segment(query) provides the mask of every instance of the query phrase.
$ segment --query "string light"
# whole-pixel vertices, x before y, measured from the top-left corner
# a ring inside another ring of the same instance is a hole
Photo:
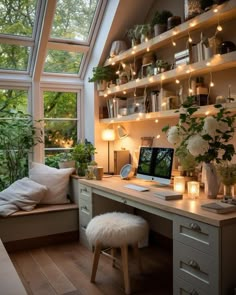
[[[210,81],[209,85],[210,87],[214,87],[215,84],[214,83],[212,77],[212,72],[210,70]]]
[[[181,83],[180,82],[177,78],[175,82],[177,83],[175,84],[177,84]]]
[[[188,30],[188,42],[191,43],[192,43],[193,40],[192,39],[190,35],[190,32]]]
[[[172,45],[175,47],[176,46],[176,42],[172,39]]]

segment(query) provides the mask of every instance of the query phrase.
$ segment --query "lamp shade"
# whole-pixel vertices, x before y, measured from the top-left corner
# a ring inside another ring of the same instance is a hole
[[[105,129],[102,131],[102,140],[107,141],[114,141],[115,139],[115,134],[114,129],[107,129],[109,128]]]
[[[128,136],[128,133],[125,128],[121,125],[120,124],[117,128],[118,135],[119,139],[122,139]]]

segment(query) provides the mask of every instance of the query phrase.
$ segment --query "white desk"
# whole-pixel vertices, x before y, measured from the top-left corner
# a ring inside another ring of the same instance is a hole
[[[139,192],[123,187],[128,183],[136,183],[147,186],[147,182],[143,183],[139,180],[126,181],[116,177],[110,178],[104,178],[103,181],[79,179],[79,197],[80,239],[82,243],[88,246],[85,234],[85,228],[92,217],[100,213],[111,211],[137,208],[168,219],[172,221],[173,229],[173,260],[174,294],[211,295],[227,295],[233,294],[236,283],[236,213],[225,214],[225,215],[212,213],[201,209],[200,205],[207,202],[211,202],[212,200],[202,198],[194,201],[185,196],[183,200],[169,201],[165,201],[157,198],[153,193],[158,189],[150,184],[150,191],[146,192]],[[101,197],[99,201],[99,196],[116,201],[115,207],[106,205]]]

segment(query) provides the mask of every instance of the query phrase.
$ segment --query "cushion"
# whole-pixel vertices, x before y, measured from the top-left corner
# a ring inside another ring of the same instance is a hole
[[[4,190],[0,192],[0,216],[7,216],[21,209],[27,211],[32,210],[37,205],[47,192],[47,187],[36,182],[26,177],[16,181]]]
[[[39,183],[40,184],[44,185],[48,188],[47,192],[43,198],[40,203],[45,204],[64,204],[70,202],[67,196],[70,175],[74,172],[74,168],[56,169],[43,164],[33,162],[31,167],[32,167],[29,171],[29,175],[30,179]]]

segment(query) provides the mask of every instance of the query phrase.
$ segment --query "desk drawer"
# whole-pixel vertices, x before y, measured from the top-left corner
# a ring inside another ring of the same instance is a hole
[[[188,282],[193,286],[201,289],[208,294],[212,294],[216,295],[217,293],[219,281],[219,276],[218,272],[219,268],[219,264],[217,260],[217,257],[211,256],[176,241],[174,241],[173,254],[174,259],[173,263],[174,273],[174,278],[179,277]]]
[[[91,203],[92,199],[92,191],[91,187],[85,186],[87,185],[79,184],[79,198],[84,198],[82,199],[89,200]]]
[[[206,253],[217,257],[219,250],[218,242],[219,238],[219,229],[216,227],[191,219],[183,217],[177,215],[174,221],[173,226],[173,237],[174,239],[192,247]]]
[[[92,207],[90,203],[83,199],[80,199],[79,206],[79,216],[80,224],[82,224],[86,227],[89,222],[92,218]]]
[[[180,278],[175,278],[174,281],[174,295],[210,295],[203,291],[199,288],[195,286],[192,286],[192,285],[185,281]]]

